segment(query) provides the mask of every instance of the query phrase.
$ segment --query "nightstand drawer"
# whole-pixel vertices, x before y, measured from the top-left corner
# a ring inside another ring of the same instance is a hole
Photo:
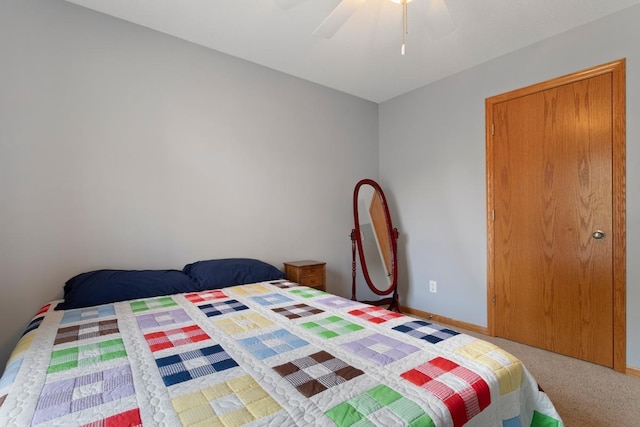
[[[317,266],[312,266],[304,267],[300,269],[300,277],[319,276],[323,276],[324,270],[324,266],[322,265],[315,265]]]
[[[324,276],[322,275],[316,275],[314,276],[305,276],[301,277],[300,284],[307,285],[311,286],[324,285]]]

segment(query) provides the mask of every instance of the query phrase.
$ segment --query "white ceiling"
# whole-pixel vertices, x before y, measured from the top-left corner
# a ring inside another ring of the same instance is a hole
[[[359,0],[363,3],[330,40],[317,37],[312,33],[341,0],[279,0],[294,5],[286,8],[277,5],[275,0],[66,0],[73,3],[187,40],[216,50],[375,102],[381,102],[452,74],[638,3],[640,0],[445,0],[454,26],[454,30],[443,36],[433,36],[433,27],[427,25],[429,0],[414,0],[408,6],[409,29],[406,56],[400,55],[402,31],[402,7],[389,0]]]

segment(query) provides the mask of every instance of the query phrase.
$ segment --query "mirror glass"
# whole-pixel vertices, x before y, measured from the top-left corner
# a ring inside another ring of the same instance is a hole
[[[392,226],[386,201],[384,194],[378,184],[371,180],[363,180],[358,183],[354,192],[354,212],[356,239],[362,269],[364,277],[372,291],[379,295],[387,295],[394,291],[396,284],[396,259],[395,230]]]

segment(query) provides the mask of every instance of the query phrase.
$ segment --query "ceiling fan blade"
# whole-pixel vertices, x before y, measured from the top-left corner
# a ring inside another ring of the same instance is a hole
[[[441,38],[449,34],[455,29],[455,25],[451,17],[447,6],[444,0],[428,0],[428,9],[426,15],[427,30],[432,38],[437,39]]]
[[[275,4],[281,8],[286,10],[298,5],[299,4],[305,1],[306,0],[273,0]]]
[[[362,4],[367,0],[342,0],[323,22],[319,25],[313,33],[315,36],[323,38],[331,38],[358,8]]]

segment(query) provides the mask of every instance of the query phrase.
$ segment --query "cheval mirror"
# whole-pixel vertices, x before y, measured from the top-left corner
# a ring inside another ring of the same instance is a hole
[[[384,193],[378,183],[370,179],[363,179],[356,184],[353,197],[354,227],[351,232],[352,248],[352,300],[357,300],[356,293],[356,251],[358,252],[362,273],[369,288],[377,295],[387,297],[374,301],[360,301],[365,303],[377,306],[388,305],[389,310],[400,312],[397,287],[397,245],[398,231],[393,227]]]

